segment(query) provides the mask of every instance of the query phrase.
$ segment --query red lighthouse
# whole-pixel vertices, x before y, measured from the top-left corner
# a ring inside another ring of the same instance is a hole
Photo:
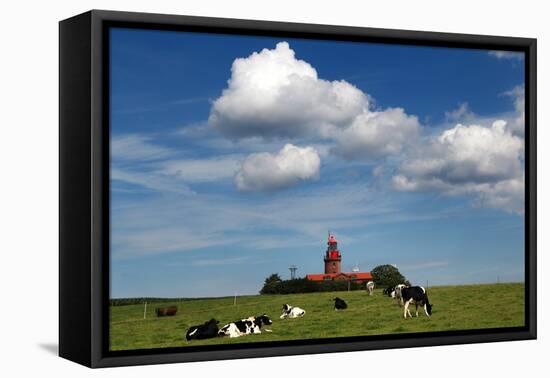
[[[370,280],[372,280],[372,276],[370,272],[360,272],[358,268],[353,270],[352,272],[341,272],[341,266],[342,256],[338,248],[338,243],[334,235],[329,233],[326,252],[324,256],[324,274],[307,274],[306,279],[317,282],[328,281],[341,281],[339,280],[353,281],[357,283],[365,283]]]
[[[329,233],[327,245],[328,245],[324,259],[325,266],[324,273],[327,274],[337,274],[341,273],[341,261],[342,257],[338,249],[337,241],[335,237]]]

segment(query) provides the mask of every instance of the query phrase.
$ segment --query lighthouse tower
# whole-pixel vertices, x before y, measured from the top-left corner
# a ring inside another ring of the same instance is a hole
[[[341,255],[338,249],[337,242],[335,237],[329,233],[327,245],[328,245],[324,259],[325,267],[325,274],[337,274],[341,273]]]

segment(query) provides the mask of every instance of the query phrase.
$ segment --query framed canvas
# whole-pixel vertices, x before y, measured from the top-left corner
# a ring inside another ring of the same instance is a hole
[[[60,184],[59,355],[90,367],[194,361],[531,339],[536,338],[536,39],[103,11],[94,10],[60,22]]]

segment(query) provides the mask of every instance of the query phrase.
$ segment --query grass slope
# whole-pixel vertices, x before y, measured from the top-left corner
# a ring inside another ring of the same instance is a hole
[[[524,326],[524,285],[519,283],[508,284],[429,287],[428,294],[433,307],[433,316],[429,319],[419,310],[419,318],[403,320],[403,311],[394,300],[382,295],[381,290],[376,290],[372,298],[364,291],[238,297],[236,306],[233,305],[233,298],[201,299],[177,302],[157,303],[148,306],[146,321],[143,317],[144,305],[111,306],[110,315],[111,350],[120,350],[234,343],[320,338],[347,336],[390,334],[401,333]],[[220,321],[220,327],[229,322],[266,313],[275,321],[268,328],[274,332],[235,338],[219,338],[187,342],[184,333],[192,325],[201,324],[213,317]],[[284,302],[307,310],[304,318],[280,320],[281,308]],[[178,305],[178,313],[175,317],[155,318],[154,308],[162,305]],[[337,296],[345,299],[349,307],[344,311],[334,311],[332,298]],[[414,305],[410,311],[414,317]]]

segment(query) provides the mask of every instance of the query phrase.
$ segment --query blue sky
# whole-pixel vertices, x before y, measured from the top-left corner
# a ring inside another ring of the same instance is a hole
[[[524,265],[524,142],[524,63],[522,55],[506,52],[191,33],[121,29],[111,30],[111,297],[156,296],[199,297],[257,293],[267,275],[276,272],[287,278],[289,265],[297,265],[299,275],[322,272],[327,230],[333,231],[340,242],[344,271],[356,266],[365,271],[384,263],[395,264],[412,283],[434,285],[523,280]]]

